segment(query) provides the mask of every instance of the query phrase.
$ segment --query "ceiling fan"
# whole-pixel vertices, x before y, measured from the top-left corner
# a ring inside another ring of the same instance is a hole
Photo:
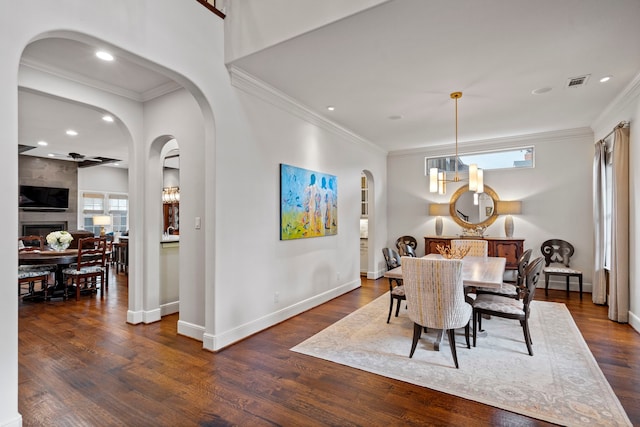
[[[86,167],[100,165],[119,161],[118,159],[108,158],[99,156],[89,157],[85,155],[75,152],[71,152],[66,155],[74,161],[78,163],[78,167]]]

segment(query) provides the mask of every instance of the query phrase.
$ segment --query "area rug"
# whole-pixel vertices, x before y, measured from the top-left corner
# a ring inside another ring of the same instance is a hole
[[[408,357],[412,340],[413,326],[404,306],[398,318],[392,316],[390,324],[386,323],[390,296],[386,294],[296,346],[290,350],[377,374],[436,390],[549,422],[570,426],[630,426],[631,422],[597,364],[565,305],[558,303],[532,301],[532,313],[529,322],[532,335],[534,356],[528,355],[519,321],[494,317],[482,321],[487,336],[478,337],[477,348],[466,349],[463,330],[458,331],[456,338],[460,369],[455,368],[447,338],[443,340],[440,351],[434,351],[433,344],[436,335],[434,331],[423,335],[412,359]]]

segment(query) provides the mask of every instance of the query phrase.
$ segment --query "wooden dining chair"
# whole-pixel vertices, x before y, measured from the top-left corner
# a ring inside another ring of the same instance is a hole
[[[399,249],[400,256],[404,256],[415,257],[417,256],[413,246],[404,242],[398,242],[397,247],[398,245]]]
[[[526,284],[525,281],[525,271],[530,259],[532,253],[532,249],[528,249],[522,254],[518,260],[518,267],[516,277],[516,281],[512,283],[510,282],[503,282],[499,289],[491,288],[476,287],[475,294],[480,294],[485,293],[490,294],[494,294],[512,298],[519,299],[523,291]]]
[[[465,248],[469,248],[468,256],[487,257],[488,255],[488,243],[486,240],[474,239],[455,239],[451,241],[451,250]]]
[[[410,247],[413,251],[414,254],[417,249],[417,240],[412,236],[406,235],[398,238],[395,244],[398,251],[401,256],[413,256],[408,254],[404,253],[403,244]]]
[[[48,264],[36,264],[32,265],[19,265],[18,270],[18,286],[19,296],[33,296],[35,293],[35,286],[39,281],[45,299],[49,298],[47,294],[49,287],[49,279],[52,273],[56,271],[57,266]],[[18,237],[18,244],[19,252],[43,251],[45,247],[45,237],[33,235]]]
[[[69,288],[75,287],[76,300],[78,301],[81,293],[96,293],[99,288],[101,297],[104,297],[106,264],[106,250],[107,240],[103,237],[93,237],[89,238],[80,238],[78,244],[78,250],[77,263],[71,265],[62,271],[64,284],[64,292],[65,298],[68,298],[68,292]]]
[[[404,288],[402,279],[389,278],[390,302],[389,311],[387,321],[389,323],[393,309],[394,301],[397,301],[397,305],[395,313],[395,317],[398,317],[401,303],[406,300]],[[401,266],[401,259],[398,253],[394,250],[390,248],[382,248],[383,256],[384,256],[388,271]]]
[[[528,323],[530,312],[530,304],[534,297],[537,284],[543,265],[543,258],[539,257],[530,262],[525,271],[525,293],[523,299],[519,300],[509,297],[491,294],[478,294],[473,304],[473,346],[476,347],[477,331],[482,329],[482,316],[486,315],[518,320],[523,328],[524,339],[526,344],[529,355],[533,356],[532,341]]]
[[[574,252],[574,248],[572,244],[566,241],[559,239],[551,239],[544,242],[541,246],[541,251],[545,260],[545,266],[543,270],[545,277],[545,294],[548,294],[549,280],[550,276],[560,276],[566,278],[566,292],[569,293],[570,287],[570,278],[574,277],[578,279],[579,291],[580,299],[582,299],[583,289],[583,276],[582,271],[574,269],[570,267],[570,259]]]

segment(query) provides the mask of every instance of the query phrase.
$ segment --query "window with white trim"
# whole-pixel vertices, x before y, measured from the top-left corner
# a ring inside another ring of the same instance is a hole
[[[93,224],[93,217],[97,215],[107,215],[111,216],[111,226],[105,226],[106,233],[121,233],[128,230],[128,196],[125,194],[117,194],[93,192],[86,192],[82,194],[82,219],[83,229],[91,232],[95,235],[100,235],[100,226]]]

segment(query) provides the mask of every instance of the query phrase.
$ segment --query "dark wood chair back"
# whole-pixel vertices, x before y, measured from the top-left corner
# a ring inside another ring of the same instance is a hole
[[[387,266],[387,270],[391,270],[397,267],[401,266],[401,259],[399,254],[395,250],[388,248],[383,248],[382,250],[385,261]]]
[[[530,302],[533,300],[538,281],[543,267],[543,257],[538,257],[529,263],[525,270],[524,277],[525,294],[523,298],[523,303],[525,308],[525,312],[528,318],[529,308]]]
[[[550,239],[541,244],[541,251],[545,261],[545,266],[555,263],[563,264],[565,267],[570,268],[570,259],[574,252],[574,248],[571,243],[560,239]]]
[[[85,238],[90,238],[95,236],[92,232],[85,230],[68,230],[68,232],[72,235],[73,239],[69,245],[69,249],[76,249],[79,247],[79,243],[80,239]]]
[[[532,252],[532,249],[528,249],[522,254],[518,260],[518,269],[517,286],[524,286],[525,271],[529,263]]]
[[[81,238],[78,242],[78,256],[77,269],[80,270],[92,267],[105,267],[106,261],[106,253],[107,239],[103,237],[91,237],[87,238]]]
[[[410,236],[406,235],[408,236],[403,236],[399,237],[396,241],[396,246],[397,248],[400,252],[402,255],[401,247],[401,243],[403,243],[408,246],[412,246],[411,247],[414,251],[417,250],[417,240],[412,236]]]
[[[29,250],[29,249],[33,250],[37,249],[39,250],[43,250],[45,246],[45,238],[41,236],[33,235],[24,236],[18,237],[18,241],[22,241],[25,250]]]
[[[414,249],[411,245],[407,244],[404,242],[398,242],[400,254],[401,256],[416,257],[416,254]]]

